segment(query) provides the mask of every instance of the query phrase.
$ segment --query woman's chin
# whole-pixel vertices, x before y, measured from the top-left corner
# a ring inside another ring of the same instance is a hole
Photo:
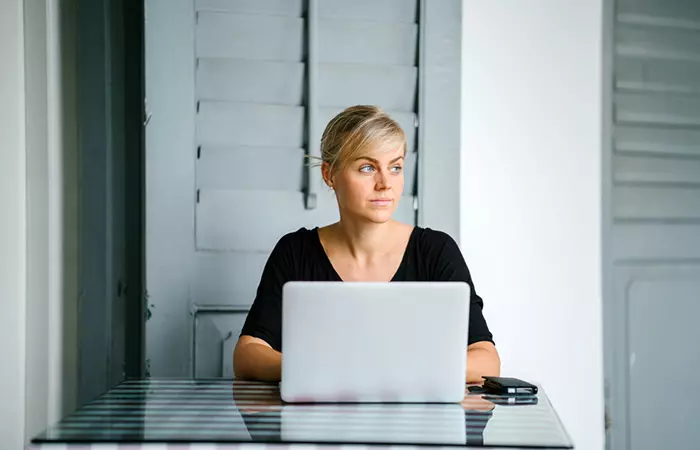
[[[345,211],[345,213],[340,215],[346,220],[349,220],[353,222],[367,222],[377,224],[385,223],[391,221],[395,208],[390,208],[392,209],[373,210]]]
[[[376,211],[366,217],[372,222],[379,224],[388,222],[392,219],[393,211]]]

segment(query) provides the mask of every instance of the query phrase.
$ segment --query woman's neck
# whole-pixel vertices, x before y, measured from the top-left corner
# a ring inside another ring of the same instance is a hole
[[[333,233],[339,244],[347,248],[353,258],[358,260],[365,261],[373,259],[374,257],[383,255],[391,251],[395,243],[392,238],[394,229],[394,222],[390,221],[385,223],[358,223],[346,220],[341,220],[333,226]]]

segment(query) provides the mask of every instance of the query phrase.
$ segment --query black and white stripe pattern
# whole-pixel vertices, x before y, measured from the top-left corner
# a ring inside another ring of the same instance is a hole
[[[402,447],[482,447],[571,448],[571,442],[544,393],[540,393],[536,402],[524,405],[508,405],[508,399],[500,398],[485,399],[482,395],[467,393],[462,404],[338,404],[282,405],[277,385],[262,383],[225,380],[151,380],[127,380],[35,438],[30,449],[104,450],[108,449],[157,450],[267,449],[294,446],[317,450],[351,445],[354,450],[367,446]]]

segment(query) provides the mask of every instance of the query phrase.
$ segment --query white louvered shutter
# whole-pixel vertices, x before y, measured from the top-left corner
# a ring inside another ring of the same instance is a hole
[[[300,228],[327,224],[338,220],[337,205],[332,193],[320,183],[319,169],[312,170],[316,191],[315,207],[306,208],[309,181],[305,174],[305,154],[311,153],[328,121],[343,108],[356,104],[375,104],[384,108],[401,124],[407,135],[410,152],[405,165],[405,193],[395,217],[405,223],[415,223],[417,104],[418,6],[416,0],[323,0],[309,3],[298,0],[195,0],[195,147],[192,154],[196,157],[195,254],[192,302],[198,305],[194,334],[194,376],[231,375],[230,354],[257,287],[264,263],[277,240],[285,233]],[[314,26],[313,42],[309,42],[308,26]],[[309,70],[316,71],[311,80]]]

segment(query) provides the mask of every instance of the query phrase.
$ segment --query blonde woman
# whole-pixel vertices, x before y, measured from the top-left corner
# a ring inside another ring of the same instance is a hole
[[[354,106],[343,111],[330,121],[322,135],[321,148],[321,170],[324,181],[336,193],[340,220],[332,225],[311,229],[301,228],[282,237],[273,250],[265,266],[254,301],[234,352],[234,372],[238,378],[279,382],[281,375],[281,287],[288,281],[461,281],[468,283],[472,289],[467,356],[467,382],[480,382],[483,375],[498,376],[500,372],[500,359],[482,312],[483,301],[475,292],[469,270],[455,241],[443,232],[396,222],[392,218],[404,187],[403,165],[407,150],[405,134],[399,125],[381,109],[373,106]],[[432,339],[427,330],[424,339]]]

